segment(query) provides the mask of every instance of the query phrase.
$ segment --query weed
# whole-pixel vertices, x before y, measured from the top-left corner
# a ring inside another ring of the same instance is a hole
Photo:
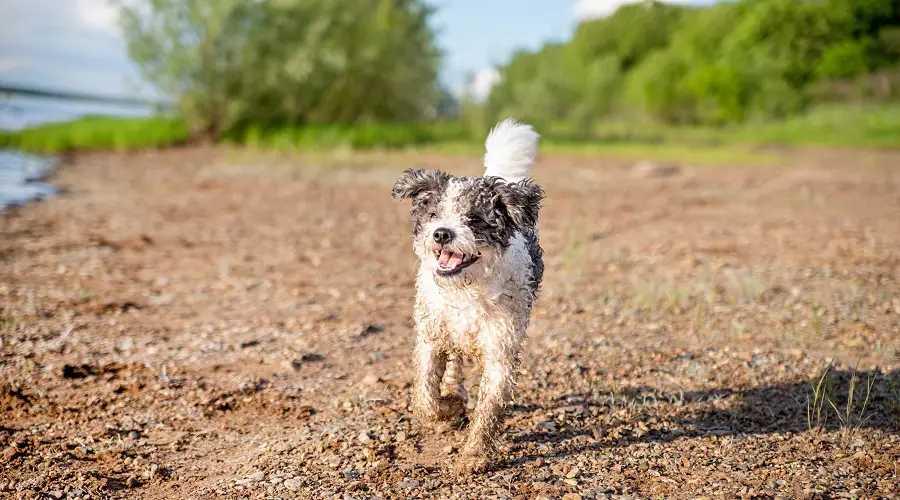
[[[812,305],[810,314],[811,316],[810,321],[810,325],[813,332],[817,335],[822,334],[824,329],[824,325],[820,311],[819,307],[815,305]]]
[[[867,410],[875,380],[875,376],[870,374],[867,378],[865,388],[865,395],[858,413],[855,412],[856,400],[855,395],[857,386],[860,381],[858,370],[855,367],[851,377],[846,404],[843,413],[839,411],[833,400],[828,401],[836,413],[843,429],[851,432],[860,428],[869,417],[865,416],[866,409]]]
[[[807,423],[810,430],[827,428],[829,406],[837,416],[841,429],[846,433],[851,433],[859,429],[869,418],[866,414],[874,386],[876,377],[872,375],[867,376],[864,386],[864,392],[859,391],[861,378],[857,368],[853,370],[849,384],[847,397],[842,409],[839,409],[839,404],[835,396],[836,384],[832,373],[833,361],[826,365],[812,386],[812,398],[807,397]]]
[[[692,333],[699,336],[702,332],[706,324],[707,317],[706,319],[708,305],[706,300],[701,299],[697,302],[694,319],[692,327]]]
[[[807,421],[809,430],[818,429],[824,429],[827,425],[828,414],[826,406],[833,401],[834,389],[835,387],[833,378],[830,373],[833,366],[833,361],[830,361],[822,370],[816,381],[812,386],[812,399],[807,398]]]

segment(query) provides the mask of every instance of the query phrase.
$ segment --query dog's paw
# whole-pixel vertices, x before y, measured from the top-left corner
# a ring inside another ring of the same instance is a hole
[[[464,476],[481,474],[490,470],[490,463],[487,456],[483,455],[473,455],[468,453],[464,453],[457,458],[453,464],[453,469],[456,474]]]

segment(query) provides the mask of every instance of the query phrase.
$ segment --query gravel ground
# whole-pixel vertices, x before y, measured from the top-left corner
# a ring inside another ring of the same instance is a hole
[[[478,158],[373,154],[341,159],[268,157],[222,150],[191,149],[128,155],[80,155],[54,176],[64,196],[0,214],[0,495],[12,498],[565,498],[669,497],[897,498],[900,486],[900,153],[792,152],[780,166],[729,167],[668,166],[578,157],[544,157],[535,172],[548,195],[540,226],[547,267],[544,291],[534,314],[518,392],[507,422],[503,452],[491,472],[475,477],[454,476],[447,467],[465,431],[428,432],[409,413],[414,258],[409,248],[407,206],[390,200],[389,185],[404,167],[433,165],[457,173],[478,173]],[[833,359],[833,367],[818,385],[823,366]]]

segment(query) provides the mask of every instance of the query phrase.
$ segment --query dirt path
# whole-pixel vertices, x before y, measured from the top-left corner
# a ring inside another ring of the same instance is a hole
[[[504,456],[493,471],[477,479],[456,477],[445,468],[463,432],[435,435],[421,427],[408,413],[414,260],[409,248],[407,207],[390,199],[389,186],[401,168],[436,165],[456,173],[478,173],[478,158],[371,156],[324,169],[307,161],[252,157],[222,151],[188,150],[149,154],[83,156],[57,175],[67,195],[0,215],[0,494],[16,498],[383,498],[412,497],[602,498],[620,495],[642,497],[897,497],[900,483],[900,154],[798,153],[788,167],[687,167],[671,173],[632,168],[628,163],[579,158],[543,158],[535,177],[549,192],[541,228],[547,267],[544,291],[534,316],[516,403],[508,420]],[[821,392],[834,402],[823,404],[826,432],[808,429],[807,402],[820,369],[833,357],[836,365]],[[858,359],[861,378],[845,424],[850,374]],[[867,376],[876,377],[861,420]]]

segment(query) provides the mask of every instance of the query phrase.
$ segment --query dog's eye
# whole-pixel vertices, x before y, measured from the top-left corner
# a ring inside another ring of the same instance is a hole
[[[436,219],[437,218],[437,214],[434,212],[430,212],[429,215],[429,219],[432,220]]]
[[[469,220],[470,224],[479,224],[484,222],[484,220],[481,216],[477,215],[470,215]]]

